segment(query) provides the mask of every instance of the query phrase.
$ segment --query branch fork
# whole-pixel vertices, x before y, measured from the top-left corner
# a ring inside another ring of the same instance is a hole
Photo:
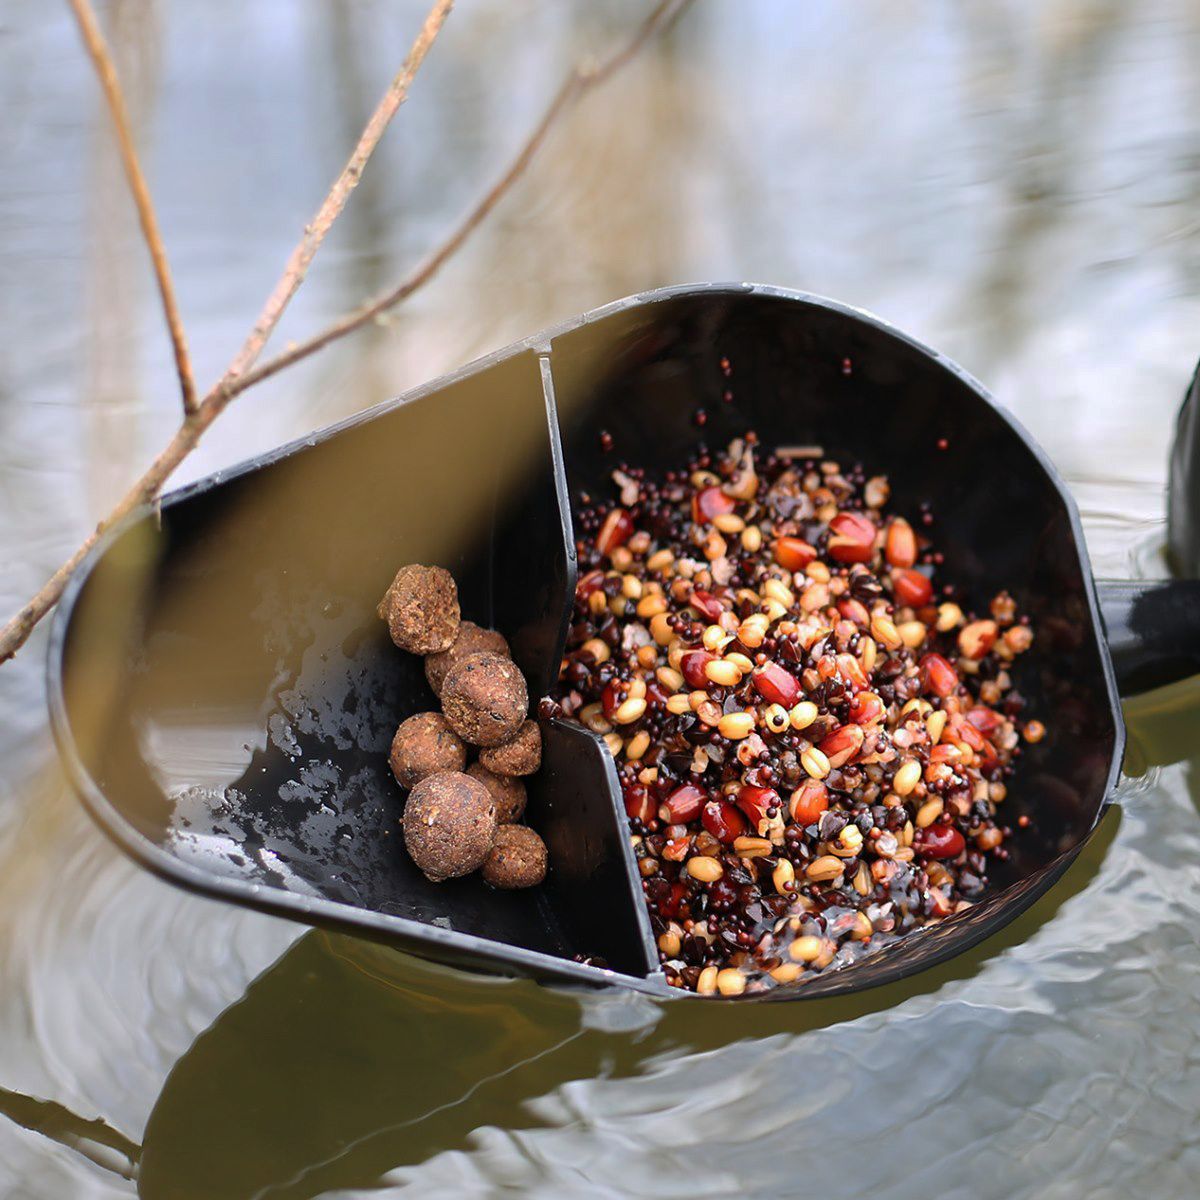
[[[479,226],[528,167],[558,121],[588,93],[616,74],[652,39],[671,27],[693,0],[661,0],[624,45],[605,60],[585,62],[571,70],[507,168],[441,244],[397,286],[347,314],[322,331],[256,366],[259,356],[304,279],[313,257],[344,207],[390,121],[406,98],[418,71],[450,13],[454,0],[435,0],[403,64],[370,117],[348,161],[294,250],[247,338],[219,381],[198,401],[193,370],[155,213],[136,151],[124,99],[113,62],[89,0],[68,0],[101,83],[154,271],[174,353],[184,417],[173,436],[143,474],[75,552],[0,632],[0,665],[12,657],[60,597],[70,578],[102,536],[140,507],[157,505],[164,483],[198,443],[204,432],[238,394],[370,322],[383,322],[386,313],[430,280]]]

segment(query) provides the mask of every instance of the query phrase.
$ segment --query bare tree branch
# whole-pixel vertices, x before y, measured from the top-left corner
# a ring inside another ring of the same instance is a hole
[[[404,64],[389,86],[369,120],[349,160],[293,252],[275,289],[266,303],[249,336],[214,391],[218,392],[252,366],[277,325],[292,297],[303,281],[312,259],[328,231],[342,210],[388,124],[406,98],[411,83],[453,6],[454,0],[436,0]]]
[[[427,282],[456,253],[525,171],[558,121],[590,91],[603,84],[629,62],[651,37],[663,31],[675,22],[694,0],[661,0],[630,41],[601,64],[573,68],[508,167],[450,235],[394,289],[359,307],[308,339],[294,345],[241,377],[231,395],[250,387],[367,324],[407,298]]]
[[[133,140],[129,118],[116,70],[89,0],[69,0],[87,50],[92,60],[109,109],[126,175],[135,203],[143,236],[150,254],[173,349],[185,415],[193,412],[197,406],[194,376],[164,248],[155,213]]]
[[[82,544],[37,593],[0,632],[0,664],[10,659],[61,595],[65,585],[99,538],[140,506],[154,502],[167,478],[196,446],[200,437],[236,392],[229,388],[239,374],[254,362],[300,284],[317,249],[344,206],[389,121],[407,95],[411,82],[453,5],[453,0],[437,0],[427,17],[404,64],[370,118],[353,154],[294,251],[249,337],[221,381],[198,405],[192,392],[185,392],[185,419],[154,462]],[[131,137],[120,83],[87,0],[70,0],[112,109],[119,140],[142,219],[142,229],[157,266],[161,260],[160,287],[165,286],[164,299],[174,340],[178,322],[151,204]],[[183,347],[181,328],[176,347]],[[190,365],[186,377],[191,387]]]
[[[405,97],[411,79],[453,2],[442,0],[433,8],[406,62],[373,115],[354,154],[293,255],[247,341],[223,377],[188,415],[158,457],[72,556],[0,632],[0,664],[12,657],[28,638],[33,629],[59,599],[68,580],[101,537],[140,507],[154,503],[167,479],[198,443],[202,435],[236,395],[373,319],[417,290],[456,252],[526,169],[557,121],[589,91],[610,79],[652,38],[671,26],[693,0],[662,0],[623,47],[599,65],[577,67],[569,75],[507,169],[447,239],[396,288],[345,317],[312,338],[252,370],[253,364],[303,278],[318,246],[345,203],[388,120]]]

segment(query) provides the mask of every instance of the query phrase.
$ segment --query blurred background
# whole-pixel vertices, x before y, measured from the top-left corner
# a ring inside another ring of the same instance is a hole
[[[105,842],[64,784],[46,723],[43,628],[0,674],[0,1194],[6,1197],[286,1197],[517,1192],[535,1196],[793,1194],[968,1197],[1189,1196],[1200,1169],[1200,823],[1196,802],[1200,693],[1188,683],[1128,703],[1131,745],[1117,807],[1062,885],[1006,933],[946,967],[849,1001],[734,1008],[590,995],[465,975],[179,892],[144,873]],[[1166,459],[1176,413],[1200,347],[1200,11],[1190,0],[1005,0],[982,6],[914,0],[695,2],[673,29],[558,126],[534,166],[438,278],[384,321],[237,399],[173,482],[191,480],[374,404],[550,323],[647,287],[705,280],[753,280],[822,293],[871,310],[958,360],[991,389],[1044,446],[1078,499],[1097,576],[1162,575]],[[15,613],[140,472],[179,422],[170,346],[95,79],[66,5],[6,0],[0,14],[0,611]],[[408,0],[113,0],[97,5],[124,79],[201,387],[218,378],[419,27],[426,5]],[[505,166],[572,63],[606,56],[650,10],[644,1],[461,0],[270,348],[301,338],[405,274],[455,223]]]

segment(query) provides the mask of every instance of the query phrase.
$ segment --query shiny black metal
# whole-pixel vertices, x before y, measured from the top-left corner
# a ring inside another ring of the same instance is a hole
[[[1200,580],[1099,581],[1098,586],[1107,642],[1120,690],[1125,695],[1133,695],[1200,673]]]
[[[555,679],[576,577],[570,505],[585,491],[606,496],[620,460],[664,470],[753,427],[764,444],[820,443],[826,454],[890,476],[896,510],[916,515],[927,503],[934,535],[962,603],[979,608],[1004,586],[1032,618],[1037,648],[1017,668],[1016,684],[1053,732],[1025,753],[1007,803],[1011,818],[1031,817],[989,901],[846,968],[770,996],[785,999],[828,995],[893,980],[953,955],[1010,921],[1060,876],[1097,823],[1117,777],[1124,742],[1120,710],[1077,512],[1052,466],[1026,433],[960,368],[869,315],[817,297],[750,285],[703,285],[635,296],[520,343],[397,401],[166,498],[160,528],[147,512],[99,547],[69,587],[52,626],[49,672],[53,726],[79,792],[103,828],[144,864],[186,887],[313,923],[339,927],[461,965],[592,984],[617,982],[665,995],[611,762],[597,738],[558,722],[543,723],[547,767],[531,781],[530,820],[546,837],[553,865],[548,885],[524,895],[493,893],[476,879],[429,884],[395,844],[403,797],[386,764],[386,749],[398,721],[433,704],[417,662],[391,646],[372,608],[400,563],[441,562],[458,577],[465,615],[505,632],[536,696]]]

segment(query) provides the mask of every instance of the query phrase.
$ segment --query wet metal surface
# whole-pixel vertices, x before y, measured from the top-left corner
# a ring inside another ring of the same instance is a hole
[[[478,978],[184,894],[143,872],[105,840],[66,788],[46,730],[41,634],[0,677],[0,1195],[18,1197],[436,1196],[513,1188],[531,1196],[794,1194],[956,1197],[1188,1196],[1200,1171],[1200,818],[1200,688],[1188,683],[1129,702],[1129,771],[1103,829],[1062,883],[1002,936],[911,982],[852,999],[773,1008],[678,1004]],[[701,279],[752,279],[824,293],[869,308],[964,363],[1019,417],[1062,470],[1079,503],[1097,576],[1161,575],[1166,457],[1175,411],[1200,351],[1200,21],[1185,0],[1062,0],[959,7],[920,3],[722,5],[699,0],[671,38],[579,109],[465,252],[389,322],[244,396],[214,428],[178,480],[192,479],[368,406],[565,316],[652,286]],[[0,546],[0,608],[12,612],[73,547],[176,424],[170,350],[88,72],[65,7],[15,0],[0,20]],[[214,378],[231,355],[422,16],[421,4],[348,1],[309,6],[115,2],[108,5],[201,381]],[[299,337],[403,273],[493,178],[572,60],[620,35],[645,9],[631,0],[584,6],[492,2],[459,7],[279,336]],[[196,752],[219,775],[245,739]]]

